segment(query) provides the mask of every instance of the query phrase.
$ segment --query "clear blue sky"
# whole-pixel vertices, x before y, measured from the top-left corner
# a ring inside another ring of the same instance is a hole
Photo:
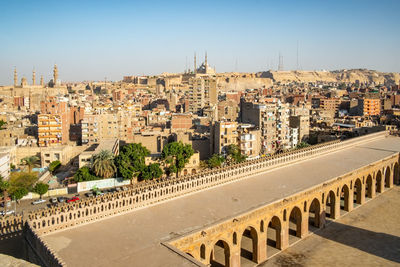
[[[31,72],[34,67],[39,78],[42,73],[46,80],[50,79],[54,62],[59,66],[60,80],[72,81],[108,79],[119,80],[125,75],[158,74],[162,72],[179,72],[184,70],[187,60],[192,69],[194,51],[202,61],[206,49],[210,65],[215,66],[218,72],[234,71],[253,72],[277,68],[279,51],[283,55],[284,69],[296,69],[296,48],[299,43],[299,61],[302,70],[361,68],[400,72],[400,1],[343,0],[321,1],[224,1],[220,0],[208,1],[88,1],[53,1],[5,0],[0,2],[0,84],[12,84],[13,66],[17,67],[20,79],[23,74],[31,81]]]

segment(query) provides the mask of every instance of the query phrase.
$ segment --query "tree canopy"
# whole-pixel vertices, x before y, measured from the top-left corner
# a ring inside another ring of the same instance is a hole
[[[40,195],[40,198],[42,198],[42,195],[46,193],[48,191],[49,185],[41,182],[40,182],[38,183],[37,183],[33,189],[33,193],[34,192]]]
[[[52,174],[53,173],[61,166],[61,162],[57,160],[52,162],[49,165],[49,170]]]
[[[208,167],[211,168],[220,167],[225,160],[225,159],[222,155],[218,154],[213,154],[207,161]]]
[[[240,163],[246,160],[246,156],[241,154],[241,152],[238,146],[234,144],[230,144],[226,149],[227,158],[228,162],[233,163]]]
[[[26,157],[21,160],[21,164],[27,166],[29,174],[30,173],[31,173],[33,168],[39,166],[39,163],[40,159],[36,156],[28,156],[30,157]]]
[[[181,142],[172,142],[164,146],[164,148],[162,152],[162,157],[168,165],[168,169],[169,173],[176,173],[177,177],[180,171],[182,171],[185,166],[185,164],[189,162],[190,157],[194,154],[194,151],[190,144],[184,144]]]
[[[30,191],[32,191],[33,187],[33,185],[37,182],[38,178],[35,174],[31,173],[21,172],[17,172],[19,173],[12,173],[10,177],[8,193],[13,197],[17,199],[19,199],[26,195]]]
[[[143,169],[141,174],[140,177],[141,180],[147,180],[156,179],[161,177],[163,173],[162,169],[160,168],[160,164],[156,163],[151,163],[153,164],[150,164]]]
[[[131,143],[123,146],[120,151],[119,155],[115,159],[115,164],[118,170],[118,174],[122,176],[124,179],[128,179],[130,180],[134,178],[139,176],[146,167],[145,162],[145,157],[150,155],[150,151],[140,143]]]
[[[110,151],[106,150],[102,150],[101,152],[93,156],[92,170],[95,175],[102,178],[109,178],[113,176],[116,171],[116,167],[114,163],[114,157],[112,153]]]
[[[79,169],[78,170],[75,174],[74,177],[74,181],[77,182],[82,182],[87,181],[98,180],[102,178],[98,177],[92,173],[88,166],[84,166]]]

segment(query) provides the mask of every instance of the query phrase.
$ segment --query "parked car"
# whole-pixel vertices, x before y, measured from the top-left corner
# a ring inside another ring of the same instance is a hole
[[[1,212],[0,210],[0,215],[2,215],[2,216],[14,214],[16,212],[13,210],[7,210],[7,211],[6,213],[3,209]]]
[[[119,187],[117,187],[114,189],[118,192],[121,192],[123,190]]]
[[[86,197],[93,197],[94,196],[92,192],[89,192],[85,193]]]
[[[129,190],[128,187],[124,186],[125,187],[122,187],[123,192],[124,191],[128,191]]]
[[[58,197],[58,201],[61,203],[64,203],[66,199],[65,197]]]
[[[40,204],[46,202],[46,200],[44,199],[39,199],[37,200],[32,202],[33,206],[34,205]]]
[[[73,197],[72,198],[67,200],[67,204],[68,203],[74,202],[80,200],[79,197],[75,197],[77,196]]]
[[[54,197],[50,199],[50,203],[52,204],[56,204],[58,201],[56,197]]]

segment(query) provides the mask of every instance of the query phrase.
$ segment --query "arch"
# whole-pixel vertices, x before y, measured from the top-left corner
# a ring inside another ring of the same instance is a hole
[[[389,166],[388,166],[385,171],[385,176],[384,187],[386,188],[390,188],[393,183],[392,184],[391,177],[391,171]]]
[[[196,174],[196,169],[192,169],[191,172],[192,175]]]
[[[366,183],[365,197],[368,198],[373,198],[373,181],[371,175],[368,175],[366,181],[365,185]]]
[[[357,178],[354,183],[353,192],[353,202],[355,207],[357,204],[361,205],[362,203],[362,184],[360,179],[358,178]]]
[[[393,176],[394,184],[400,185],[399,164],[396,162],[393,168]]]
[[[276,216],[273,216],[269,222],[268,224],[267,231],[267,255],[272,255],[278,252],[282,249],[282,238],[281,240],[282,232],[282,226],[280,218]]]
[[[184,169],[183,174],[186,176],[188,174],[188,170],[186,169]]]
[[[336,216],[335,212],[336,198],[335,194],[332,190],[327,194],[326,203],[326,216],[330,218],[335,218]]]
[[[213,248],[210,253],[210,265],[213,266],[230,266],[230,249],[229,245],[226,241],[222,240],[218,240],[213,247]]]
[[[257,231],[254,227],[250,226],[243,231],[241,238],[240,247],[241,262],[244,263],[250,261],[256,262],[257,264],[257,257],[258,253],[259,253],[257,249],[258,247],[258,233]]]
[[[314,198],[310,205],[309,210],[309,225],[319,228],[321,225],[321,220],[320,216],[321,214],[320,201],[316,198]]]
[[[376,187],[375,185],[376,193],[381,193],[383,192],[382,181],[382,175],[380,170],[379,170],[376,175],[375,182],[376,180]]]
[[[203,261],[205,259],[206,255],[206,248],[204,244],[202,244],[200,248],[200,257]]]
[[[289,227],[288,232],[289,230],[289,243],[290,245],[291,241],[296,241],[292,238],[290,238],[290,236],[294,236],[300,238],[301,238],[302,234],[302,214],[301,209],[296,206],[291,210],[289,218]]]
[[[351,208],[349,199],[350,197],[350,193],[349,188],[345,183],[342,187],[340,197],[340,206],[342,210],[349,212]]]

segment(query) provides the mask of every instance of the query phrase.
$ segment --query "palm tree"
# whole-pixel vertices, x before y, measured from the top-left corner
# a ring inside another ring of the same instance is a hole
[[[26,165],[28,169],[28,172],[31,173],[33,168],[39,166],[39,163],[40,159],[36,156],[30,156],[22,159],[21,162],[22,165]]]
[[[116,167],[114,163],[114,157],[110,151],[106,150],[102,150],[101,152],[93,156],[92,163],[92,170],[95,174],[96,176],[104,178],[108,178],[113,176],[116,171]]]

